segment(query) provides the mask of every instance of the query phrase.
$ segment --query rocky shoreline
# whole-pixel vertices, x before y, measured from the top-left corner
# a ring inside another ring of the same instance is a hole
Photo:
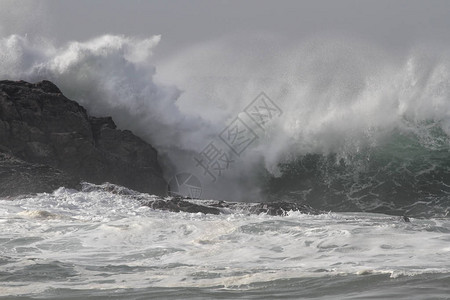
[[[307,205],[290,202],[266,202],[262,203],[242,202],[232,202],[216,200],[203,200],[179,197],[167,197],[163,198],[131,190],[125,187],[107,183],[100,185],[96,185],[88,183],[82,183],[81,191],[88,192],[106,192],[121,196],[130,199],[139,201],[142,205],[150,207],[153,209],[174,212],[198,213],[219,215],[220,214],[240,213],[249,214],[265,214],[273,216],[285,216],[292,212],[299,212],[307,214],[321,214],[325,212],[313,208]]]
[[[74,101],[70,100],[63,95],[56,85],[48,81],[44,81],[34,84],[23,81],[0,81],[0,197],[11,196],[25,193],[50,192],[60,185],[75,189],[81,180],[99,184],[109,182],[125,186],[138,191],[163,196],[167,193],[167,184],[162,175],[162,170],[157,159],[157,151],[150,145],[127,130],[118,130],[111,117],[90,117],[84,108]]]
[[[237,211],[255,214],[284,215],[289,211],[297,211],[314,214],[319,212],[308,206],[295,203],[236,203],[232,202],[197,200],[174,197],[167,197],[167,184],[162,174],[162,169],[158,162],[157,151],[150,145],[129,131],[117,129],[112,117],[94,117],[87,114],[86,109],[63,95],[57,86],[47,80],[33,84],[23,81],[0,81],[0,198],[13,198],[17,196],[47,192],[48,194],[61,187],[80,190],[101,189],[138,200],[143,204],[154,209],[178,212],[217,214]],[[83,186],[82,181],[90,183]]]

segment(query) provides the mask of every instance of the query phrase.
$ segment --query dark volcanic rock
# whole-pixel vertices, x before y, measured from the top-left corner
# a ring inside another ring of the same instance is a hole
[[[171,199],[167,199],[155,200],[147,202],[146,205],[154,209],[171,211],[172,212],[184,212],[195,213],[214,214],[218,215],[222,212],[217,208],[204,204],[203,205],[194,203],[178,198],[173,198]]]
[[[277,202],[255,203],[246,203],[243,207],[242,203],[220,201],[209,205],[215,207],[225,208],[232,209],[236,209],[241,206],[241,209],[249,213],[254,214],[265,214],[275,216],[285,216],[289,211],[297,212],[312,214],[318,214],[323,212],[315,209],[307,205],[297,203],[293,202]]]
[[[28,163],[4,153],[0,153],[0,197],[12,197],[25,194],[51,191],[63,186],[76,189],[80,188],[79,179],[59,170],[46,165]]]
[[[147,206],[153,209],[174,212],[185,212],[192,213],[215,214],[215,215],[222,214],[239,213],[250,214],[265,214],[275,216],[285,216],[290,212],[298,212],[306,214],[321,214],[325,212],[313,208],[309,206],[292,202],[247,203],[239,202],[233,202],[213,200],[202,200],[179,197],[170,197],[162,198],[157,196],[140,193],[124,187],[109,183],[105,183],[101,185],[97,185],[89,183],[82,183],[82,192],[106,192],[121,196],[122,198],[139,201],[142,205]]]
[[[265,214],[273,216],[286,216],[290,212],[299,212],[309,214],[320,214],[325,212],[313,208],[307,205],[293,202],[276,202],[254,203],[243,203],[220,201],[210,201],[212,200],[206,202],[208,206],[225,209],[236,210],[252,214]]]
[[[156,199],[147,201],[143,201],[143,204],[154,209],[176,212],[202,213],[207,214],[216,214],[236,212],[250,214],[265,214],[273,216],[285,216],[290,212],[299,212],[307,214],[319,214],[324,212],[314,209],[307,205],[303,205],[291,202],[250,203],[243,203],[208,200],[195,200],[179,198],[164,199]]]
[[[158,163],[156,150],[150,145],[126,130],[117,130],[112,118],[97,118],[89,116],[84,108],[74,101],[67,99],[55,85],[48,81],[33,84],[22,81],[0,81],[0,151],[15,157],[34,166],[37,164],[48,167],[48,171],[64,173],[67,178],[76,178],[95,183],[111,182],[131,188],[138,191],[161,195],[166,195],[166,183],[162,176],[162,171]],[[0,179],[0,185],[14,178],[12,170],[9,174],[6,165],[1,168],[5,172]],[[42,187],[34,191],[50,191],[55,184],[45,185],[42,180]],[[61,180],[60,186],[67,184],[65,180]],[[33,188],[24,188],[31,193]],[[18,185],[17,190],[23,189]]]

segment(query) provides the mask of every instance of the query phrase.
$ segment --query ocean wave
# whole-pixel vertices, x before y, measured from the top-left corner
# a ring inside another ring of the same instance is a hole
[[[112,35],[101,36],[90,40],[58,46],[44,39],[30,39],[23,36],[14,35],[0,38],[0,78],[32,80],[48,79],[54,81],[68,97],[80,102],[94,115],[112,115],[119,127],[131,130],[158,148],[167,179],[180,171],[187,171],[202,179],[206,197],[226,200],[253,201],[287,198],[308,203],[322,209],[378,211],[395,213],[422,214],[428,208],[431,214],[447,215],[448,202],[448,139],[450,132],[450,72],[450,59],[440,51],[426,51],[417,47],[400,59],[393,54],[361,41],[318,38],[307,40],[289,49],[278,49],[274,38],[261,37],[253,46],[238,46],[243,37],[219,39],[187,49],[163,62],[154,61],[153,56],[161,37],[140,38]],[[271,122],[270,127],[257,131],[258,140],[235,160],[235,162],[217,182],[212,182],[193,161],[193,156],[198,153],[224,129],[262,90],[282,109],[282,115]]]

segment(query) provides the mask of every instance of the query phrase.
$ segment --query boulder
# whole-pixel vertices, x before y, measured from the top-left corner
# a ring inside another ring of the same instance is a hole
[[[157,152],[152,146],[141,139],[128,130],[119,130],[110,116],[100,118],[89,116],[86,110],[76,102],[66,98],[61,92],[56,85],[48,81],[44,81],[34,84],[22,81],[0,81],[0,152],[8,155],[8,160],[15,158],[23,164],[30,166],[46,166],[49,172],[59,172],[72,182],[73,178],[99,184],[105,182],[109,182],[125,186],[138,191],[159,195],[166,195],[167,185],[162,175],[162,171],[157,158]],[[2,169],[4,173],[0,179],[0,186],[18,174],[11,171],[8,176],[6,160],[4,158]],[[51,184],[43,184],[37,191],[50,191],[54,185],[55,177]],[[17,190],[26,190],[31,192],[33,188],[24,188],[17,186]],[[62,180],[60,186],[66,184],[67,180]],[[14,194],[9,186],[8,191]]]

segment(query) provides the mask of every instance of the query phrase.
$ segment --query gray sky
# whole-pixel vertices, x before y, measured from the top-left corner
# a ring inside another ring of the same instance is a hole
[[[162,34],[162,40],[156,55],[163,56],[191,44],[225,36],[240,34],[248,34],[250,43],[252,34],[261,33],[274,35],[283,39],[286,43],[297,42],[318,34],[323,35],[344,36],[371,41],[383,47],[399,50],[404,50],[419,42],[448,44],[450,40],[450,1],[418,1],[414,0],[392,1],[363,1],[359,0],[331,1],[278,1],[258,0],[236,1],[209,0],[143,1],[100,0],[54,1],[50,0],[46,1],[0,0],[1,35],[6,35],[14,33],[43,34],[61,43],[70,40],[83,40],[107,33],[143,36]]]

